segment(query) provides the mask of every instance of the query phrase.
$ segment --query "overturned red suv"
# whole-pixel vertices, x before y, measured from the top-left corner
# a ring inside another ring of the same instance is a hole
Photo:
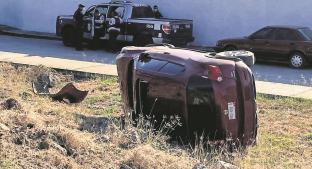
[[[145,115],[153,115],[156,119],[160,120],[164,115],[169,116],[173,115],[181,117],[181,121],[185,135],[192,137],[195,134],[204,134],[211,140],[216,141],[229,140],[238,141],[242,145],[249,145],[253,143],[256,137],[257,131],[256,94],[254,79],[252,72],[246,64],[238,57],[223,54],[202,52],[189,49],[176,48],[172,46],[153,46],[151,47],[125,47],[117,57],[117,64],[119,79],[123,102],[128,115],[132,118],[141,113]]]

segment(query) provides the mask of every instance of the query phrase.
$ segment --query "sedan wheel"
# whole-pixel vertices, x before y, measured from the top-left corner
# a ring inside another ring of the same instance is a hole
[[[291,56],[290,61],[290,66],[294,68],[301,68],[305,66],[305,61],[306,63],[304,56],[300,53],[295,53]]]

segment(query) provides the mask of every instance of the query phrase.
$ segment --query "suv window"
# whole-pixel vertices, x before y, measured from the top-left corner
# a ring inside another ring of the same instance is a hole
[[[131,18],[154,18],[154,13],[151,7],[149,6],[134,6],[132,11],[132,15]]]
[[[117,15],[121,18],[123,18],[124,13],[124,9],[126,9],[122,6],[111,6],[109,9],[108,16],[106,17],[110,18],[115,17],[113,16]]]
[[[288,29],[276,29],[275,32],[275,40],[286,40],[295,41],[299,40],[299,38],[295,31]]]
[[[98,12],[99,16],[103,16],[101,15],[105,16],[106,16],[106,15],[108,11],[108,6],[97,6],[95,10],[96,11]]]
[[[85,16],[90,17],[92,17],[94,13],[95,6],[91,6],[90,9],[89,7],[85,13]]]
[[[170,62],[168,63],[164,66],[163,66],[159,72],[172,75],[177,75],[184,72],[185,69],[184,66],[179,65],[174,63],[170,63]]]
[[[177,75],[184,72],[185,70],[184,66],[166,61],[150,58],[149,59],[139,60],[137,65],[139,69],[144,70],[148,70],[150,71],[162,73],[172,75]]]
[[[271,28],[264,28],[260,30],[251,35],[252,38],[255,39],[272,39],[272,35],[273,35],[272,33],[273,29]]]
[[[139,60],[138,63],[138,68],[141,69],[148,70],[156,72],[166,64],[169,62],[165,61],[149,58],[150,59]]]

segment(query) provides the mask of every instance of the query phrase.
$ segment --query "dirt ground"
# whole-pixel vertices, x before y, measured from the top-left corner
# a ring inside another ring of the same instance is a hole
[[[88,168],[161,169],[165,168],[174,169],[184,169],[221,168],[225,166],[244,168],[310,168],[312,164],[312,101],[286,98],[280,98],[258,95],[258,105],[260,128],[258,134],[257,146],[248,147],[245,151],[240,150],[230,153],[225,149],[205,150],[201,144],[191,147],[170,141],[168,137],[161,133],[155,133],[143,124],[135,128],[128,124],[125,130],[121,130],[119,116],[122,111],[122,106],[117,78],[108,77],[104,78],[76,80],[72,75],[63,75],[43,67],[17,67],[7,64],[0,64],[0,168]],[[44,72],[53,76],[57,85],[50,91],[55,92],[67,83],[72,82],[78,89],[90,91],[87,97],[81,104],[70,104],[52,101],[49,97],[36,95],[32,91],[31,82]]]

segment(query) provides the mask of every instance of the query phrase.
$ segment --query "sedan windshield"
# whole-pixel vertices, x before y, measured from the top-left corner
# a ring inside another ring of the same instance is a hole
[[[300,29],[299,30],[299,31],[307,40],[312,41],[312,30],[309,28],[302,28]]]

